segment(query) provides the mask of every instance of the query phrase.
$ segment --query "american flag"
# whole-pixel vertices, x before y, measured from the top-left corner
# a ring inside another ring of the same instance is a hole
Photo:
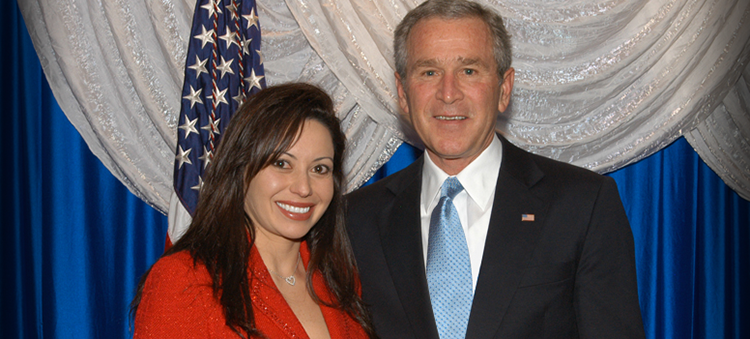
[[[198,0],[195,9],[187,56],[178,133],[178,142],[174,165],[174,189],[182,204],[190,214],[194,214],[200,189],[203,183],[203,174],[210,162],[224,130],[233,114],[246,97],[258,91],[265,86],[262,56],[260,51],[261,35],[255,0]]]

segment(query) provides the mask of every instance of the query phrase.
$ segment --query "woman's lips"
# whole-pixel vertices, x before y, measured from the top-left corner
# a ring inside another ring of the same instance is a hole
[[[314,209],[314,204],[310,203],[277,202],[276,203],[282,213],[289,218],[295,220],[302,221],[306,220],[310,218]]]

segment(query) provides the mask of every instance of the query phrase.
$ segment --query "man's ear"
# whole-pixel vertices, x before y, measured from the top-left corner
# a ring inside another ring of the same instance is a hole
[[[514,80],[515,71],[512,67],[507,70],[503,76],[503,82],[501,85],[501,90],[500,97],[498,105],[498,111],[503,112],[508,108],[510,101]]]
[[[407,119],[409,115],[409,113],[408,102],[405,90],[404,91],[404,86],[403,81],[400,76],[398,72],[395,73],[395,74],[397,90],[399,99],[398,101],[400,106],[402,110],[406,115]]]

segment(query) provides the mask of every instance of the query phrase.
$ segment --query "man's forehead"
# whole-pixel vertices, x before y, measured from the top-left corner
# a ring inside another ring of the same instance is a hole
[[[414,27],[410,33],[406,43],[407,55],[407,68],[413,68],[436,67],[454,65],[464,66],[471,65],[487,68],[494,68],[494,51],[489,29],[486,23],[478,17],[468,17],[453,19],[434,17],[420,20]]]
[[[418,42],[424,44],[426,43],[431,44],[438,43],[442,40],[455,40],[460,41],[476,39],[481,36],[491,49],[493,44],[490,27],[482,19],[477,17],[449,18],[431,17],[422,19],[413,26],[406,39],[406,47],[410,53],[413,53],[414,44]],[[460,35],[455,33],[461,32]],[[428,39],[427,42],[422,40]]]
[[[458,56],[451,58],[421,58],[416,60],[412,63],[412,67],[418,68],[431,67],[439,67],[447,64],[451,64],[455,63],[461,65],[467,66],[474,65],[489,67],[486,62],[476,57],[471,57]]]
[[[489,34],[490,26],[481,17],[473,16],[469,16],[453,18],[436,16],[432,16],[419,19],[413,26],[409,33],[407,40],[413,36],[415,31],[424,30],[432,30],[438,26],[445,26],[453,24],[465,24],[480,25],[486,28]]]

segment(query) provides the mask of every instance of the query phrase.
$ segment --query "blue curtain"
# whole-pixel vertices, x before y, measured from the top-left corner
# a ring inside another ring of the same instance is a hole
[[[647,334],[652,338],[750,338],[750,246],[750,204],[725,185],[712,170],[705,165],[684,139],[680,139],[667,148],[640,162],[610,174],[616,181],[633,230],[635,242],[640,301]]]
[[[5,68],[0,94],[8,115],[0,134],[4,146],[1,185],[3,222],[0,251],[0,338],[130,338],[128,307],[139,277],[162,253],[166,231],[166,218],[129,193],[92,154],[56,104],[47,84],[15,2],[2,2],[0,26],[12,48],[5,48],[0,59]],[[738,197],[704,164],[684,140],[680,139],[672,145],[647,159],[610,174],[617,182],[635,237],[640,300],[648,338],[750,338],[750,203]],[[410,163],[420,152],[405,144],[373,180],[394,172]]]
[[[93,155],[57,105],[48,85],[15,1],[3,1],[1,26],[6,46],[0,54],[1,65],[5,67],[0,93],[7,118],[0,133],[4,146],[2,172],[2,233],[0,243],[0,338],[130,338],[128,311],[138,279],[163,251],[167,224],[166,218],[130,193]]]

